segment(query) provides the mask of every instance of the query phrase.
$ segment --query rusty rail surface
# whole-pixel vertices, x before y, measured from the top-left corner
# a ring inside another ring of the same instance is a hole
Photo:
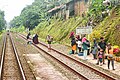
[[[69,56],[68,55],[61,52],[57,50],[52,48],[51,50],[55,51],[55,52],[67,57],[68,58],[79,64],[81,64],[86,67],[90,69],[97,74],[103,77],[108,80],[119,80],[117,78],[109,75],[99,70],[94,68],[91,66],[84,63],[73,57]],[[52,57],[57,60],[54,56],[51,55],[46,51],[42,49],[35,44],[33,43],[34,46],[46,53]],[[71,68],[68,69],[74,70],[72,71],[78,75],[82,76],[84,79],[88,80],[88,79],[80,74],[81,73],[75,72],[76,71]],[[44,46],[47,47],[47,45],[45,43],[40,42],[38,43]],[[20,36],[24,39],[27,40],[25,36],[21,34],[18,35]],[[65,65],[66,67],[67,65],[61,62],[61,61],[57,61]]]
[[[1,58],[0,71],[0,80],[4,79],[3,78],[3,76],[2,72],[3,74],[4,64],[5,53],[6,47],[6,37],[9,37],[12,45],[13,49],[17,62],[18,68],[19,68],[22,80],[26,80],[26,78],[23,70],[22,65],[19,58],[15,45],[12,38],[11,37],[10,33],[9,35],[5,35],[3,42],[2,54]]]

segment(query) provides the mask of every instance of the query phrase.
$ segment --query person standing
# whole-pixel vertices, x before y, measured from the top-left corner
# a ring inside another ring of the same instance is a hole
[[[77,46],[76,47],[76,42],[75,38],[72,38],[71,44],[72,48],[72,54],[74,54],[76,50]]]
[[[98,49],[99,47],[98,52],[101,48],[102,49],[104,53],[103,54],[103,64],[105,64],[105,52],[106,46],[106,42],[105,42],[103,37],[101,37],[100,40],[101,40],[98,44]],[[97,66],[99,64],[97,61]]]
[[[78,49],[80,53],[80,47],[81,49],[80,44],[80,36],[78,35],[76,35],[76,47],[77,45],[76,51],[76,55],[78,53]],[[79,46],[78,44],[79,42]]]
[[[87,54],[88,56],[90,53],[90,41],[88,40],[86,40],[88,49]]]
[[[80,54],[82,47],[82,43],[81,39],[78,39],[77,44],[77,46]]]
[[[98,59],[96,58],[97,50],[97,43],[95,38],[94,37],[93,44],[93,48],[92,46],[93,50],[92,48],[93,59]]]
[[[31,42],[30,35],[32,34],[28,33],[27,38],[27,44],[30,44]]]
[[[51,43],[53,38],[48,34],[46,38],[46,39],[48,43],[48,51],[51,51]]]
[[[103,53],[104,53],[102,49],[101,48],[99,52],[98,50],[98,65],[100,61],[100,66],[102,66],[102,64],[103,60],[102,62],[103,57]]]
[[[74,37],[74,32],[71,32],[69,37],[71,40],[71,42]]]
[[[87,57],[88,45],[86,37],[83,37],[82,40],[82,46],[83,52],[84,60],[88,60],[85,58]]]
[[[115,70],[114,67],[114,61],[113,52],[113,48],[109,42],[106,48],[106,54],[108,54],[107,58],[108,60],[108,69],[110,69],[110,61],[112,64],[112,69]]]
[[[31,34],[29,33],[28,32],[27,39],[29,39]]]

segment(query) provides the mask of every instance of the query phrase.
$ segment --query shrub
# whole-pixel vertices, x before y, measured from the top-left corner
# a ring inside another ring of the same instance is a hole
[[[116,56],[120,56],[120,51],[119,47],[115,46],[114,47],[113,52],[115,55]]]

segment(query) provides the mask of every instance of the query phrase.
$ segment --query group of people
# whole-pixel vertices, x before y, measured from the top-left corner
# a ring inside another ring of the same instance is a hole
[[[110,61],[112,64],[112,69],[115,70],[114,65],[113,48],[111,44],[109,43],[107,44],[102,36],[100,39],[100,42],[97,42],[95,38],[93,40],[93,46],[90,46],[90,42],[85,36],[82,38],[78,37],[80,36],[78,34],[76,38],[74,35],[74,33],[73,31],[70,35],[71,41],[72,50],[72,54],[75,54],[77,51],[78,48],[80,54],[80,52],[83,53],[84,60],[87,60],[87,55],[89,55],[89,53],[92,53],[93,57],[93,59],[97,60],[97,63],[95,64],[99,65],[99,63],[102,67],[102,64],[105,64],[105,58],[107,58],[108,62],[108,70],[110,67]]]
[[[36,34],[33,35],[32,42],[30,37],[31,35],[32,34],[28,33],[27,38],[28,42],[26,43],[29,44],[33,42],[34,44],[38,44],[39,43],[38,40],[38,35]]]
[[[33,42],[34,44],[38,44],[39,43],[38,39],[38,35],[36,34],[33,35],[32,42],[30,37],[31,35],[32,34],[28,33],[27,38],[28,42],[26,43],[29,44]],[[53,41],[53,37],[48,34],[46,37],[45,41],[47,41],[48,45],[48,51],[51,51],[51,42]]]
[[[102,64],[105,64],[105,58],[107,58],[108,62],[108,69],[110,69],[110,61],[112,64],[112,69],[115,70],[114,65],[114,61],[113,48],[111,44],[112,43],[109,43],[107,44],[104,39],[103,37],[100,38],[100,42],[97,43],[95,39],[94,40],[93,50],[92,51],[94,60],[95,59],[97,59],[97,63],[95,64],[99,65],[99,62],[102,67]]]
[[[97,42],[95,38],[93,40],[93,44],[92,48],[90,45],[90,42],[84,35],[83,38],[80,38],[80,37],[78,34],[75,38],[74,33],[75,32],[73,32],[71,33],[69,38],[71,39],[72,53],[72,54],[79,53],[83,53],[84,60],[87,60],[87,54],[88,56],[90,52],[91,53],[93,54],[93,59],[96,59],[97,61],[96,65],[97,63],[97,65],[101,64],[99,65],[105,64],[105,59],[107,56],[108,62],[108,70],[110,67],[110,61],[112,64],[112,69],[115,70],[114,65],[113,48],[111,44],[109,43],[107,44],[102,36],[100,39],[100,42]],[[46,37],[45,41],[47,41],[48,45],[48,51],[51,51],[51,44],[53,40],[53,37],[48,34]],[[38,36],[36,33],[33,37],[32,41],[34,41],[32,42],[36,44],[40,43],[38,41]],[[28,43],[27,41],[28,45],[31,41],[30,36],[32,34],[28,33],[27,37]],[[91,48],[90,50],[90,46]]]
[[[90,47],[90,42],[89,41],[85,36],[81,39],[79,35],[78,34],[75,38],[74,33],[72,33],[70,34],[71,42],[72,50],[72,54],[77,53],[78,53],[77,50],[78,49],[80,54],[80,52],[83,52],[84,60],[88,60],[86,58],[89,53]]]

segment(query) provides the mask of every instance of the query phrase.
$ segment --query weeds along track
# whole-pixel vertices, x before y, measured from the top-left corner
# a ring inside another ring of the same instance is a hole
[[[33,45],[42,51],[46,54],[50,56],[52,57],[50,58],[52,58],[63,66],[67,69],[69,70],[76,75],[82,80],[119,80],[118,77],[113,76],[109,75],[106,73],[94,68],[93,67],[89,65],[84,63],[84,61],[81,61],[69,55],[59,52],[59,51],[52,48],[51,52],[48,52],[47,49],[47,45],[45,43],[39,42],[39,44],[37,44],[37,45],[33,43]],[[24,39],[26,40],[26,37],[20,34],[18,35],[20,36]]]

